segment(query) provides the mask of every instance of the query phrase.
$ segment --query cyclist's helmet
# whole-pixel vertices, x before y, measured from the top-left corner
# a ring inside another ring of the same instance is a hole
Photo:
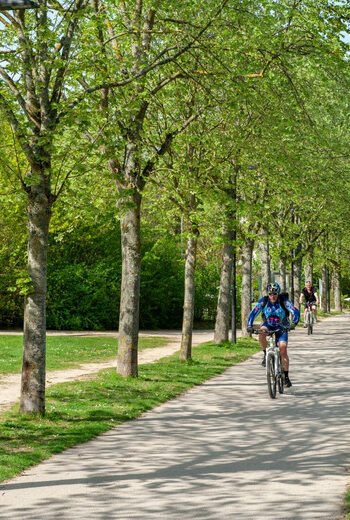
[[[276,282],[272,282],[274,283],[269,283],[267,286],[267,293],[270,294],[279,294],[281,290],[280,287],[280,285]]]

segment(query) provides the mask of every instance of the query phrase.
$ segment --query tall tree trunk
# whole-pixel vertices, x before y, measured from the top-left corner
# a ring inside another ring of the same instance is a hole
[[[328,297],[328,271],[327,267],[324,263],[322,266],[322,284],[321,305],[321,309],[323,312],[327,312],[328,306],[328,301],[327,303]]]
[[[246,239],[244,244],[242,248],[242,283],[241,306],[241,316],[242,336],[246,337],[251,335],[246,330],[248,318],[251,310],[251,298],[252,276],[252,258],[254,243],[253,239]]]
[[[340,312],[342,311],[341,294],[341,275],[340,270],[338,266],[334,266],[333,277],[334,299],[334,301],[335,311]]]
[[[279,259],[279,272],[280,280],[281,292],[286,292],[287,288],[286,283],[286,257],[284,256],[280,256]]]
[[[302,263],[302,259],[301,257],[294,260],[293,265],[294,266],[293,273],[293,286],[294,290],[293,295],[293,302],[295,306],[299,309],[299,303],[301,288],[301,281]],[[301,246],[299,246],[296,251],[296,254],[299,254],[301,251]]]
[[[197,252],[197,246],[199,231],[195,225],[192,225],[191,232],[187,240],[186,258],[185,265],[185,280],[184,303],[182,333],[180,352],[180,360],[186,360],[191,358],[193,323],[194,312],[195,292],[195,272]]]
[[[294,260],[294,252],[292,249],[291,266],[290,285],[290,299],[293,300],[294,298],[294,269],[295,271],[294,263],[293,258]]]
[[[269,251],[269,241],[267,237],[266,231],[263,231],[259,245],[260,254],[261,262],[261,292],[260,297],[266,294],[266,289],[271,280],[270,254]]]
[[[236,345],[237,335],[237,278],[236,274],[237,269],[236,262],[236,246],[235,244],[233,253],[232,272],[232,301],[231,324],[231,342]],[[234,239],[236,243],[236,230],[234,233]]]
[[[138,374],[138,343],[139,321],[140,277],[141,254],[140,231],[140,221],[141,195],[135,187],[130,198],[123,201],[125,206],[128,202],[130,207],[123,211],[121,217],[122,267],[121,297],[120,302],[119,331],[119,336],[117,362],[117,373],[125,377],[129,376],[136,377]]]
[[[330,292],[331,288],[330,277],[330,271],[328,266],[327,269],[327,278],[328,282],[327,287],[327,312],[330,312],[331,310],[331,296]]]
[[[313,284],[313,263],[312,259],[313,253],[311,252],[313,251],[309,252],[306,258],[306,263],[305,261],[304,269],[305,283],[308,281],[312,282],[311,283],[312,286]]]
[[[219,343],[223,341],[228,341],[229,337],[230,317],[231,295],[231,284],[234,246],[233,245],[234,231],[225,229],[223,234],[225,238],[225,242],[222,249],[222,258],[221,271],[220,284],[217,309],[214,338],[214,343]]]
[[[28,225],[28,260],[27,265],[28,273],[31,279],[31,288],[25,299],[23,347],[23,357],[21,383],[20,412],[45,414],[45,388],[46,366],[46,305],[47,283],[47,265],[48,233],[51,214],[51,203],[49,199],[47,187],[47,179],[43,175],[41,184],[31,188],[27,209]]]

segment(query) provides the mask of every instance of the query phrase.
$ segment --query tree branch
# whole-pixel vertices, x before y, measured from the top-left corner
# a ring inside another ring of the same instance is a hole
[[[169,132],[166,136],[163,142],[153,158],[148,160],[142,172],[141,177],[145,183],[145,179],[150,175],[154,167],[154,166],[161,156],[163,156],[169,149],[174,139],[177,135],[181,133],[195,120],[200,116],[203,111],[203,109],[196,114],[192,115],[184,122],[182,126],[172,132]]]
[[[213,23],[216,18],[222,11],[228,2],[230,0],[223,0],[221,5],[217,10],[215,14],[199,32],[196,36],[193,36],[191,41],[185,45],[181,49],[170,56],[161,60],[159,60],[150,65],[139,70],[130,77],[119,81],[100,84],[85,90],[76,100],[69,104],[68,109],[62,112],[58,116],[58,120],[63,118],[66,114],[67,110],[70,110],[80,103],[86,94],[90,94],[102,89],[122,87],[144,76],[156,68],[175,61],[179,57],[188,51],[202,35]]]
[[[13,93],[26,116],[28,120],[32,122],[37,128],[41,128],[40,127],[39,121],[27,110],[26,102],[22,95],[17,87],[14,82],[7,73],[4,68],[0,66],[0,74],[5,82],[6,82],[10,89]]]
[[[62,52],[60,57],[65,63],[57,70],[54,86],[52,90],[51,103],[56,103],[61,99],[62,89],[67,69],[70,52],[72,41],[77,23],[77,17],[75,16],[79,11],[84,9],[88,4],[89,0],[77,0],[73,11],[71,19],[69,22],[66,33],[61,40],[61,48]],[[59,120],[59,117],[56,119]]]

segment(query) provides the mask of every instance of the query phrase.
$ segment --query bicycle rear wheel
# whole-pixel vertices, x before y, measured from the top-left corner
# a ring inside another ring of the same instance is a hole
[[[274,399],[276,396],[276,381],[274,367],[274,355],[270,353],[267,355],[266,364],[266,368],[267,382],[268,390],[270,397]]]

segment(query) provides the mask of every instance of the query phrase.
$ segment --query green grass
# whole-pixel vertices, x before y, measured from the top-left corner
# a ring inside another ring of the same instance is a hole
[[[345,518],[346,520],[350,520],[350,487],[349,487],[346,494],[345,499]]]
[[[246,359],[259,350],[256,340],[239,338],[237,345],[226,343],[219,346],[209,343],[193,349],[193,360],[186,362],[180,362],[177,354],[160,360],[156,363],[141,365],[139,369],[139,377],[123,379],[112,369],[105,370],[87,380],[54,385],[47,389],[46,412],[45,417],[35,416],[22,416],[18,414],[18,405],[14,406],[10,411],[0,414],[0,481],[15,476],[25,469],[46,459],[52,455],[70,447],[86,441],[102,433],[125,421],[136,417],[148,410],[182,393],[188,389],[222,372],[227,368]]]
[[[49,371],[76,367],[82,363],[106,361],[115,357],[117,352],[117,339],[106,337],[57,336],[47,336],[47,346],[46,369]],[[15,336],[5,335],[0,337],[0,374],[20,373],[22,364],[22,336]],[[158,347],[162,346],[171,341],[171,339],[167,338],[154,337],[148,338],[141,337],[139,340],[139,349]]]

